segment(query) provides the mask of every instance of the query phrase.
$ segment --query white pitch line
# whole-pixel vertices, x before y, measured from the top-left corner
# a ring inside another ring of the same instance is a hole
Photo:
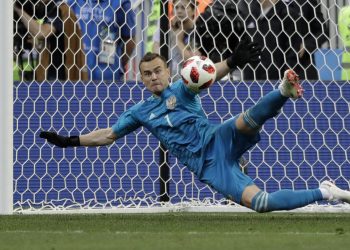
[[[112,232],[108,231],[98,232],[88,232],[80,230],[70,231],[34,231],[18,230],[13,231],[5,231],[0,233],[7,233],[11,234],[18,233],[22,233],[27,234],[25,233],[52,234],[63,234],[67,233],[72,234],[82,234],[99,233],[116,235],[127,234],[165,234],[169,235],[172,234],[176,234],[179,232],[156,232],[134,231],[118,231]],[[228,232],[200,231],[202,232],[195,231],[191,231],[183,234],[194,235],[206,235],[210,234],[231,235],[263,235],[267,234],[282,235],[311,235],[309,236],[316,235],[335,235],[339,233],[335,232],[271,232],[267,233],[261,232]],[[341,234],[347,234],[345,231]]]

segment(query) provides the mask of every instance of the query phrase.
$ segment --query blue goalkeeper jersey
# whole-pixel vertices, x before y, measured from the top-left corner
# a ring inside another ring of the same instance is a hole
[[[157,137],[164,146],[182,163],[198,176],[200,175],[205,158],[205,152],[206,146],[215,132],[216,125],[210,124],[202,108],[199,96],[191,91],[183,84],[182,79],[174,83],[163,91],[160,97],[152,96],[146,100],[135,105],[121,115],[118,121],[114,124],[112,128],[117,137],[120,138],[142,126],[146,127],[153,135]]]

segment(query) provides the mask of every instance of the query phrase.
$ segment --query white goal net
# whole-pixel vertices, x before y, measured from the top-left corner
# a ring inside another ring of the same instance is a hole
[[[180,52],[176,41],[181,40],[187,52],[204,54],[215,61],[225,59],[239,41],[247,36],[259,42],[263,48],[263,59],[258,68],[253,70],[249,67],[235,71],[220,83],[215,83],[210,90],[201,93],[203,107],[211,122],[220,123],[244,111],[277,86],[281,72],[290,67],[294,68],[302,78],[306,96],[301,100],[287,103],[278,117],[267,122],[261,132],[262,140],[244,156],[248,161],[246,171],[259,187],[269,192],[281,189],[305,189],[317,188],[322,180],[331,179],[342,189],[349,189],[350,171],[350,86],[348,80],[350,69],[350,13],[348,1],[306,1],[292,0],[266,1],[261,5],[258,0],[245,1],[203,0],[193,7],[190,0],[165,1],[63,0],[13,0],[14,16],[13,73],[14,82],[13,117],[13,210],[18,213],[35,212],[151,212],[174,211],[247,211],[198,181],[188,169],[171,156],[164,157],[157,140],[146,129],[140,129],[107,147],[87,148],[83,147],[62,149],[50,145],[38,136],[41,130],[55,131],[63,135],[77,135],[113,125],[122,112],[150,95],[139,80],[138,63],[146,51],[158,51],[168,58],[174,77],[186,53]],[[181,6],[177,2],[183,2],[184,9],[194,7],[193,26],[182,26]],[[336,209],[349,212],[349,207],[339,203]],[[324,204],[311,208],[324,211]]]

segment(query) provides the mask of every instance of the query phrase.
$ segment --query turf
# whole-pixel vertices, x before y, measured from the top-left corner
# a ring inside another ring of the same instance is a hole
[[[165,214],[110,214],[88,215],[26,215],[0,216],[0,249],[52,249],[140,249],[144,250],[153,249],[202,249],[218,250],[223,249],[264,249],[275,250],[304,249],[313,250],[332,249],[337,250],[350,249],[350,214],[308,214],[274,213],[263,214],[251,213],[169,213]]]

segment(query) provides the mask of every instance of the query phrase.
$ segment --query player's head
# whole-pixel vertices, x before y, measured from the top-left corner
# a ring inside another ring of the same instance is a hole
[[[170,71],[167,66],[166,59],[160,55],[156,53],[149,52],[144,55],[139,64],[139,69],[141,76],[141,78],[147,89],[153,93],[153,94],[160,95],[164,89],[168,87],[170,75]]]
[[[196,8],[197,2],[196,0],[173,0],[174,10],[174,15],[179,19],[184,22],[187,21],[192,21],[195,17]]]

